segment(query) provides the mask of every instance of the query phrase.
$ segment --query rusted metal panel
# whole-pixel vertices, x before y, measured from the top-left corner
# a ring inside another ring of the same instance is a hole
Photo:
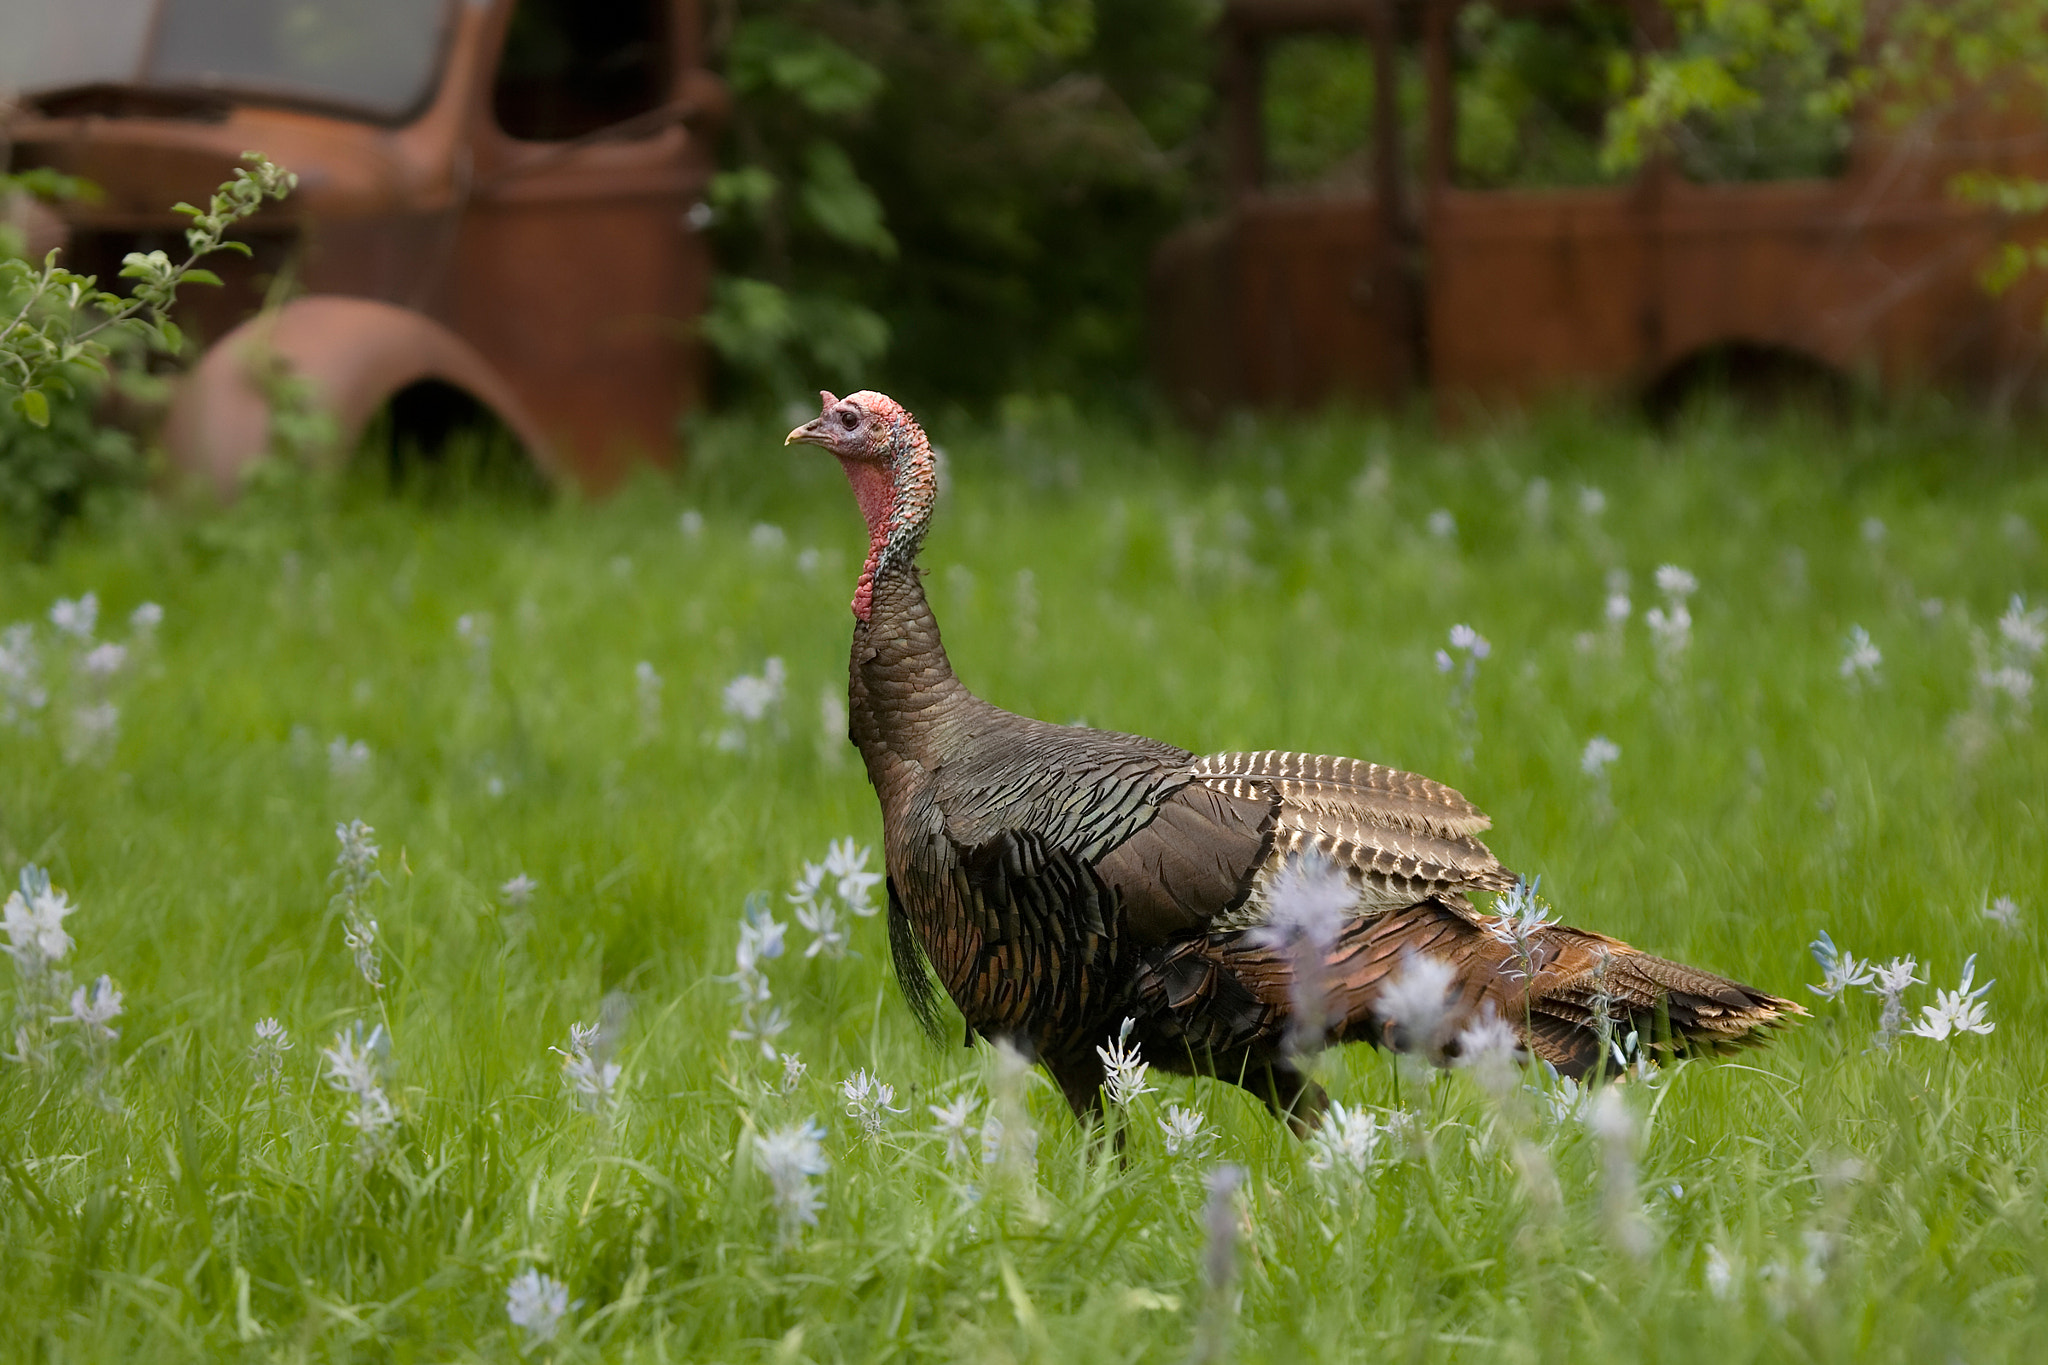
[[[221,337],[257,310],[282,271],[309,292],[378,300],[447,326],[473,349],[463,374],[491,374],[490,391],[513,396],[522,430],[544,441],[559,472],[596,491],[612,486],[635,460],[667,463],[676,448],[678,416],[700,398],[702,357],[694,336],[713,268],[706,245],[685,220],[716,167],[710,137],[726,109],[723,85],[702,67],[696,0],[648,0],[663,13],[661,46],[672,62],[665,101],[619,123],[553,141],[519,141],[499,128],[492,97],[517,0],[450,0],[438,69],[418,111],[394,123],[228,85],[198,89],[147,81],[29,93],[4,130],[17,166],[44,165],[91,179],[106,192],[98,202],[62,206],[74,251],[111,279],[125,250],[177,247],[184,221],[166,211],[174,201],[201,203],[249,149],[299,172],[300,192],[251,222],[256,261],[223,260],[224,291],[185,290],[183,323],[201,339]],[[372,327],[343,337],[367,345],[385,334]],[[189,456],[210,471],[213,454]]]
[[[1939,384],[2010,398],[2042,365],[2039,286],[1991,299],[1976,280],[2004,225],[1948,196],[1952,176],[1969,167],[2048,175],[2048,127],[1990,100],[1964,98],[1936,123],[1896,135],[1859,125],[1846,172],[1837,179],[1708,185],[1690,183],[1654,159],[1633,183],[1603,188],[1472,190],[1454,186],[1450,36],[1461,0],[1405,0],[1398,15],[1380,0],[1229,0],[1223,23],[1229,56],[1223,88],[1234,153],[1233,204],[1218,221],[1184,229],[1161,247],[1153,271],[1155,375],[1177,404],[1201,421],[1237,404],[1299,406],[1342,395],[1391,398],[1426,383],[1444,408],[1517,401],[1562,388],[1621,394],[1641,392],[1689,357],[1732,342],[1780,349],[1892,384]],[[1280,198],[1261,186],[1259,44],[1300,30],[1355,31],[1374,44],[1379,91],[1374,192]],[[1396,45],[1419,40],[1428,89],[1420,203],[1406,203],[1390,77]],[[1635,0],[1633,21],[1639,43],[1670,42],[1669,17],[1651,0]],[[1561,7],[1553,0],[1494,6],[1532,14]]]
[[[520,396],[470,344],[419,313],[376,300],[331,296],[301,298],[248,320],[211,347],[175,392],[165,417],[163,441],[181,469],[207,482],[221,497],[233,496],[245,471],[269,452],[272,412],[267,387],[278,367],[309,388],[306,398],[333,419],[337,448],[319,453],[331,458],[352,449],[366,423],[390,396],[423,381],[438,381],[465,391],[499,415],[544,473],[560,477],[571,472]]]

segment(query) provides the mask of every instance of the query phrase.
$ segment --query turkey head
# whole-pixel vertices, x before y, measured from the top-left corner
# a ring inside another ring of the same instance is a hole
[[[788,432],[784,442],[815,445],[836,456],[850,481],[870,536],[869,552],[852,603],[853,613],[861,621],[869,620],[875,576],[887,564],[907,564],[913,559],[927,529],[937,489],[936,465],[925,435],[906,409],[884,394],[863,390],[841,398],[821,389],[821,416]]]

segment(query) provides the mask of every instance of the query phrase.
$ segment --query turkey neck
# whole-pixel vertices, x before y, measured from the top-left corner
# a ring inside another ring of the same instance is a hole
[[[856,621],[850,665],[850,731],[886,810],[903,798],[907,787],[946,763],[970,741],[984,720],[1001,713],[969,692],[953,672],[914,561],[881,563],[875,575],[868,619]]]

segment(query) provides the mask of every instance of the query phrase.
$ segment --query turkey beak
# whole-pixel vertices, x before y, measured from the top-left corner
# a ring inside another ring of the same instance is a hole
[[[785,438],[785,446],[796,443],[810,444],[822,447],[829,447],[830,437],[824,417],[820,417],[791,430]]]

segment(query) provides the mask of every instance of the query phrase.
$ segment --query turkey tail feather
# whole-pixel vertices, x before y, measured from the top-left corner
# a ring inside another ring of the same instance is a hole
[[[1435,959],[1453,969],[1444,1022],[1432,1051],[1437,1061],[1455,1060],[1459,1030],[1491,1013],[1513,1028],[1528,1052],[1574,1079],[1614,1065],[1607,1042],[1635,1035],[1642,1053],[1657,1059],[1722,1052],[1756,1044],[1806,1012],[1798,1004],[1689,966],[1654,957],[1613,938],[1562,926],[1545,926],[1528,961],[1474,920],[1469,906],[1433,898],[1392,913],[1351,922],[1324,961],[1325,1017],[1333,1022],[1326,1041],[1409,1042],[1385,1037],[1381,997],[1417,956]],[[1154,1014],[1158,1041],[1213,1059],[1254,1055],[1280,1047],[1292,1015],[1295,969],[1286,953],[1234,930],[1170,944],[1139,965],[1136,992]]]

